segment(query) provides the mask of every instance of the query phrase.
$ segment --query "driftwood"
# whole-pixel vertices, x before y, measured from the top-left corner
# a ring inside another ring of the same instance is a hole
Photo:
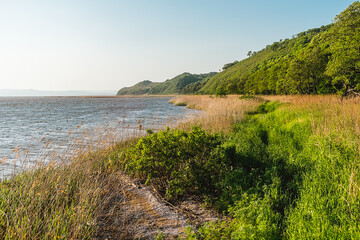
[[[354,89],[349,89],[346,91],[345,92],[341,97],[341,100],[345,98],[354,97],[360,97],[360,93]]]

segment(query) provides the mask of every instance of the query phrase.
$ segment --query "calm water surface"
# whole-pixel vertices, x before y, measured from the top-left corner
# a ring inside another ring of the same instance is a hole
[[[0,177],[8,176],[16,169],[22,169],[34,165],[41,159],[47,161],[57,155],[59,159],[73,153],[74,148],[84,147],[107,138],[113,141],[119,141],[133,134],[142,134],[146,128],[157,128],[162,125],[167,125],[171,122],[179,121],[196,112],[182,107],[176,107],[168,103],[171,98],[91,98],[69,97],[0,97]]]

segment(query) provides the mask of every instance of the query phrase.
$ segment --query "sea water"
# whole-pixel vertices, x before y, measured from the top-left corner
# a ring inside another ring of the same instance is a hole
[[[25,169],[35,165],[42,161],[50,161],[63,160],[69,155],[73,155],[77,148],[84,148],[106,142],[116,142],[135,135],[144,134],[146,129],[157,129],[166,125],[170,125],[182,120],[196,111],[176,106],[168,103],[171,98],[165,97],[137,98],[112,98],[90,97],[0,97],[0,177],[8,176],[16,171]]]

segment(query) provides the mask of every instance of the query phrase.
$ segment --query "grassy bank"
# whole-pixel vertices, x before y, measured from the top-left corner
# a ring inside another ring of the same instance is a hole
[[[359,177],[358,163],[359,141],[358,100],[351,99],[342,101],[333,96],[298,96],[293,97],[270,97],[255,110],[249,111],[244,115],[231,127],[231,131],[213,133],[196,128],[189,131],[173,130],[152,134],[144,138],[128,150],[113,158],[119,167],[155,186],[170,200],[174,201],[192,195],[200,196],[202,200],[230,217],[226,220],[208,224],[193,232],[188,233],[188,238],[201,239],[268,239],[359,238]],[[218,99],[223,109],[226,99]]]
[[[146,184],[153,185],[164,198],[174,204],[191,196],[224,214],[224,220],[206,224],[199,229],[188,229],[186,234],[189,239],[274,239],[360,238],[359,211],[360,207],[359,194],[360,177],[358,164],[360,127],[358,99],[350,99],[341,101],[334,96],[275,96],[264,99],[239,99],[238,95],[225,98],[211,98],[207,96],[179,96],[173,100],[174,104],[183,103],[190,107],[204,110],[202,115],[178,126],[178,128],[155,132],[149,130],[147,136],[76,157],[69,165],[49,165],[30,172],[26,172],[0,183],[0,237],[6,239],[93,238],[99,229],[99,220],[107,200],[117,191],[112,184],[114,173],[124,172],[139,179]]]

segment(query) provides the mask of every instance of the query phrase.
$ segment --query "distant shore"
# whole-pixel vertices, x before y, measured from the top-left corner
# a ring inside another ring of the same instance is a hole
[[[76,96],[74,97],[85,98],[145,98],[162,97],[175,97],[179,95],[119,95],[109,96],[105,95],[103,96]],[[72,97],[71,95],[70,97]]]

